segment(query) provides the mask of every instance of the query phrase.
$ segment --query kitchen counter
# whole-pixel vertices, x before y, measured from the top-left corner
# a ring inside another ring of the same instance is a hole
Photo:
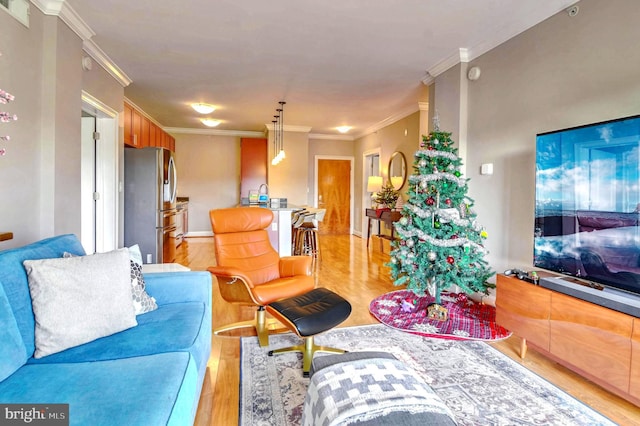
[[[189,197],[177,197],[176,208],[177,212],[176,219],[176,231],[175,242],[177,248],[183,241],[188,232],[188,211]]]
[[[302,207],[289,204],[281,207],[271,207],[271,204],[242,204],[237,207],[260,207],[270,209],[274,214],[274,218],[271,226],[267,229],[271,244],[281,257],[286,256],[290,256],[292,253],[292,219],[291,221],[292,212],[303,209]]]

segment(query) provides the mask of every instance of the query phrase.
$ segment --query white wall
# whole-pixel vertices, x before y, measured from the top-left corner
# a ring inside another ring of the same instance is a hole
[[[176,139],[176,166],[178,178],[178,189],[177,196],[182,197],[189,197],[189,236],[211,235],[211,226],[208,213],[212,209],[234,207],[240,203],[240,138],[231,136],[196,135],[190,134],[172,134]]]
[[[389,159],[396,150],[404,153],[407,163],[407,174],[411,175],[413,171],[414,152],[419,149],[419,144],[421,140],[420,129],[420,112],[416,112],[355,141],[354,146],[355,166],[355,186],[354,190],[355,200],[354,233],[362,234],[362,219],[366,206],[363,206],[361,195],[364,189],[362,179],[364,175],[362,168],[362,161],[363,153],[379,147],[381,151],[380,163],[382,175],[386,178]],[[406,192],[408,185],[408,180],[401,190],[404,200],[407,200]]]
[[[0,141],[0,145],[7,149],[6,155],[0,158],[0,230],[14,233],[14,239],[0,243],[0,249],[6,248],[35,240],[40,236],[39,190],[40,186],[40,125],[42,58],[43,28],[43,14],[35,13],[30,17],[31,29],[25,27],[7,13],[0,13],[0,26],[2,33],[0,40],[0,87],[15,96],[15,100],[7,105],[1,105],[0,110],[18,114],[18,121],[9,123],[0,123],[0,135],[10,135],[11,141]]]
[[[0,134],[10,134],[12,140],[1,144],[7,148],[7,154],[0,160],[0,230],[14,233],[14,239],[0,243],[0,249],[18,246],[57,234],[74,233],[81,237],[80,205],[81,159],[81,145],[80,140],[82,97],[85,79],[81,66],[82,40],[57,17],[45,15],[32,5],[29,29],[8,14],[0,12],[0,53],[0,87],[16,97],[15,101],[7,105],[2,105],[2,109],[19,115],[18,121],[0,125]],[[105,73],[96,70],[96,77],[87,80],[90,94],[118,111],[122,111],[124,89]]]
[[[479,66],[482,71],[480,79],[468,84],[469,114],[468,129],[467,177],[471,178],[469,195],[475,199],[478,220],[488,231],[489,262],[498,271],[517,266],[532,268],[535,168],[535,138],[538,133],[632,115],[640,114],[640,50],[636,47],[640,36],[640,8],[636,0],[618,0],[614,1],[584,0],[579,3],[580,13],[572,19],[563,11],[471,62],[469,66]],[[451,119],[442,117],[444,111],[455,110],[456,96],[446,97],[456,90],[449,82],[459,77],[459,70],[455,67],[435,79],[435,106],[445,124]],[[494,163],[494,175],[481,177],[479,170],[481,163]]]

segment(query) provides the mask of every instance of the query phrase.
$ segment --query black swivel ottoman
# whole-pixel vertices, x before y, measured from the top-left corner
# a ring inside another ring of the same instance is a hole
[[[269,356],[276,354],[290,352],[303,352],[303,376],[308,377],[314,353],[320,351],[334,353],[343,353],[347,351],[340,349],[315,345],[313,336],[331,329],[341,323],[348,318],[351,312],[351,306],[349,302],[337,294],[325,288],[317,288],[305,294],[271,303],[265,308],[271,315],[292,331],[305,340],[301,345],[268,351]]]

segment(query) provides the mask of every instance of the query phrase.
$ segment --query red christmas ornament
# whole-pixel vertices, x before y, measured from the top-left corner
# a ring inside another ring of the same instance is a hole
[[[453,234],[455,235],[452,235],[450,239],[458,239],[458,235],[457,234]]]
[[[430,206],[434,205],[435,203],[435,199],[433,197],[429,197],[426,201],[426,204]]]
[[[465,304],[467,303],[468,299],[467,295],[464,293],[459,293],[456,298],[457,302]]]
[[[449,264],[453,264],[455,261],[455,260],[453,256],[449,256],[447,257],[447,261]]]
[[[452,203],[451,199],[446,198],[448,199],[445,200],[445,204],[449,205],[449,207]]]

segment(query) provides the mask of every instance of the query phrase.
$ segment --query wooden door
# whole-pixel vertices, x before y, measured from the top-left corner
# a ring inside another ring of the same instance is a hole
[[[344,234],[348,235],[350,231],[351,169],[351,160],[341,160],[323,159],[318,161],[318,208],[326,209],[326,213],[322,222],[319,223],[319,234]]]

